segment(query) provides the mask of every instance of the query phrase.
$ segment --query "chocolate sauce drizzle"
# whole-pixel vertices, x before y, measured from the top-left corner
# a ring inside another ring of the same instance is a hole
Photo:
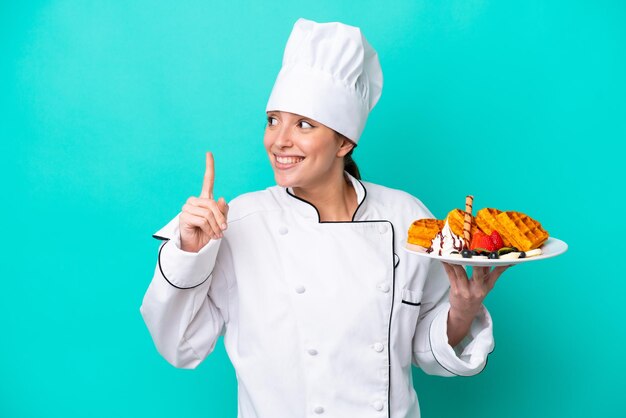
[[[460,237],[457,237],[453,234],[451,234],[452,241],[452,245],[453,249],[460,252],[463,248],[464,242]],[[439,242],[438,255],[441,256],[443,255],[442,251],[444,246],[445,237],[440,230],[433,241],[439,238]],[[427,253],[431,253],[435,250],[432,246],[426,250]]]

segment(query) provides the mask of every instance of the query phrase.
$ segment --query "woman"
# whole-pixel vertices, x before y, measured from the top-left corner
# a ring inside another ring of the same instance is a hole
[[[141,312],[159,352],[175,367],[194,368],[211,353],[220,334],[237,373],[240,418],[278,418],[322,414],[333,417],[419,417],[418,401],[412,385],[411,364],[418,366],[428,373],[446,376],[479,374],[493,346],[491,318],[481,302],[504,269],[475,269],[470,281],[462,267],[447,265],[402,253],[408,227],[414,219],[433,216],[419,200],[407,193],[360,180],[359,172],[351,158],[369,114],[381,95],[382,75],[377,55],[357,28],[336,22],[322,24],[299,18],[287,43],[282,67],[267,104],[267,125],[263,141],[278,184],[263,191],[244,194],[228,203],[213,196],[214,167],[212,153],[206,154],[206,171],[200,197],[189,197],[181,212],[153,236],[166,241],[161,245],[154,277],[144,297]]]

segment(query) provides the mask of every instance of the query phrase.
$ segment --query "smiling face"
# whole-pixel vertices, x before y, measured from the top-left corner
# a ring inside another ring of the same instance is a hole
[[[311,188],[329,182],[343,175],[343,157],[355,146],[350,141],[340,136],[333,130],[312,119],[288,112],[276,111],[269,111],[267,115],[267,124],[264,136],[264,144],[275,175],[275,180],[278,185],[285,187]]]

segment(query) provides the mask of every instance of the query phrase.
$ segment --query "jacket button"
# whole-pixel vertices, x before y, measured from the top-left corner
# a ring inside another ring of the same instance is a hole
[[[288,233],[288,228],[285,226],[281,226],[278,231],[280,233],[278,234],[284,235]]]
[[[379,290],[385,293],[387,293],[390,289],[389,285],[386,283],[382,283],[377,286]]]
[[[305,291],[305,287],[300,285],[295,288],[295,291],[300,294],[304,293]]]
[[[372,403],[373,408],[377,410],[377,411],[381,411],[383,409],[384,405],[382,401],[376,401]]]
[[[373,347],[375,351],[380,352],[382,352],[384,349],[384,345],[381,343],[375,343]]]
[[[318,406],[314,408],[314,412],[317,414],[322,414],[324,412],[324,408],[320,406]]]
[[[385,234],[387,232],[388,228],[389,227],[385,224],[381,224],[378,229],[379,229],[380,234]]]
[[[314,349],[309,349],[308,352],[311,356],[314,356],[318,354],[318,351]]]

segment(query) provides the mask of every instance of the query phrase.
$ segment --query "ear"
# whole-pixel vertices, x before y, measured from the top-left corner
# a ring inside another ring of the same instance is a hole
[[[337,152],[337,157],[342,158],[352,150],[355,146],[355,144],[351,141],[342,135],[338,138],[342,141],[340,147]]]

